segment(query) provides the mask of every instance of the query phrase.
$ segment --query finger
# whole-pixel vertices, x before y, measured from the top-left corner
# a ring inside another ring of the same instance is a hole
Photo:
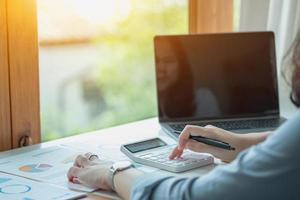
[[[87,158],[89,158],[89,156],[93,154],[92,152],[88,152],[83,155]]]
[[[89,152],[84,155],[89,161],[93,161],[100,160],[97,154],[90,152]]]
[[[78,179],[80,178],[75,177],[70,181],[73,183],[77,184],[81,184],[80,180]]]
[[[208,130],[203,127],[191,125],[187,125],[182,132],[179,137],[179,144],[178,146],[180,150],[182,150],[184,149],[187,142],[189,141],[190,135],[199,135],[204,136],[208,135],[207,131]]]
[[[98,158],[98,155],[94,153],[90,152],[86,153],[83,155],[87,158],[88,158],[92,157],[90,156],[97,155],[93,157]]]
[[[175,158],[180,158],[182,155],[184,151],[183,150],[179,150]]]
[[[193,151],[196,152],[209,153],[215,156],[217,156],[222,152],[220,152],[221,150],[215,147],[209,145],[203,144],[203,143],[191,140],[187,143],[186,147],[188,148],[188,149]]]
[[[172,151],[170,155],[169,154],[169,159],[171,159],[171,160],[177,157],[178,157],[178,154],[180,156],[183,152],[183,150],[182,150],[177,147],[175,147]]]
[[[68,170],[67,176],[70,181],[72,181],[72,180],[74,177],[78,177],[78,175],[82,169],[78,167],[74,166],[72,167]]]
[[[225,132],[227,132],[227,131],[222,129],[211,125],[208,125],[204,127],[197,127],[193,128],[191,135],[197,136],[201,136],[214,139],[218,139],[219,140],[223,138]]]
[[[169,156],[169,159],[173,159],[177,154],[177,150],[178,152],[177,147],[175,147],[172,151]]]
[[[185,146],[189,139],[190,135],[191,132],[194,127],[192,125],[189,125],[185,126],[185,127],[179,136],[178,148],[180,151],[184,151],[182,150],[186,147]]]
[[[84,167],[88,165],[89,164],[89,160],[84,156],[82,155],[78,155],[75,160],[73,165],[77,167]]]

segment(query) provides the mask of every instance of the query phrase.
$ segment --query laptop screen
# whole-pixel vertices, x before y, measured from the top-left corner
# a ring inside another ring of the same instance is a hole
[[[271,32],[252,32],[248,33],[233,33],[168,36],[156,36],[154,41],[155,45],[155,57],[157,89],[159,116],[160,122],[203,120],[231,118],[238,118],[262,116],[275,115],[279,115],[276,63],[275,53],[274,34]]]

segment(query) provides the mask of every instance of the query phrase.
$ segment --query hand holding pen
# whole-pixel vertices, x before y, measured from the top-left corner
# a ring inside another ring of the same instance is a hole
[[[209,153],[222,160],[226,162],[232,161],[236,156],[243,148],[241,147],[239,135],[213,126],[208,126],[204,127],[189,125],[180,133],[179,139],[178,146],[174,149],[169,157],[172,159],[181,157],[183,153],[184,149],[189,149],[193,151],[198,152]]]

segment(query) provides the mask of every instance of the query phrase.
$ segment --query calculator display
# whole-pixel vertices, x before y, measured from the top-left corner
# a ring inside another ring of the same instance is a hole
[[[130,151],[132,153],[136,153],[142,151],[151,149],[159,147],[166,146],[167,144],[163,141],[158,138],[154,138],[156,139],[146,140],[148,141],[138,142],[133,144],[125,145],[124,147]]]

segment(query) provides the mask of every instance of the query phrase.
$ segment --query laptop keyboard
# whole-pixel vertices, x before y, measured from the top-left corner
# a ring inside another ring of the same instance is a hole
[[[261,128],[269,128],[276,127],[280,124],[280,120],[278,119],[262,119],[258,120],[242,120],[234,121],[214,122],[208,122],[204,123],[188,124],[191,125],[204,126],[208,125],[212,125],[223,129],[230,130],[246,129]],[[187,124],[170,124],[169,126],[176,131],[182,131]]]

